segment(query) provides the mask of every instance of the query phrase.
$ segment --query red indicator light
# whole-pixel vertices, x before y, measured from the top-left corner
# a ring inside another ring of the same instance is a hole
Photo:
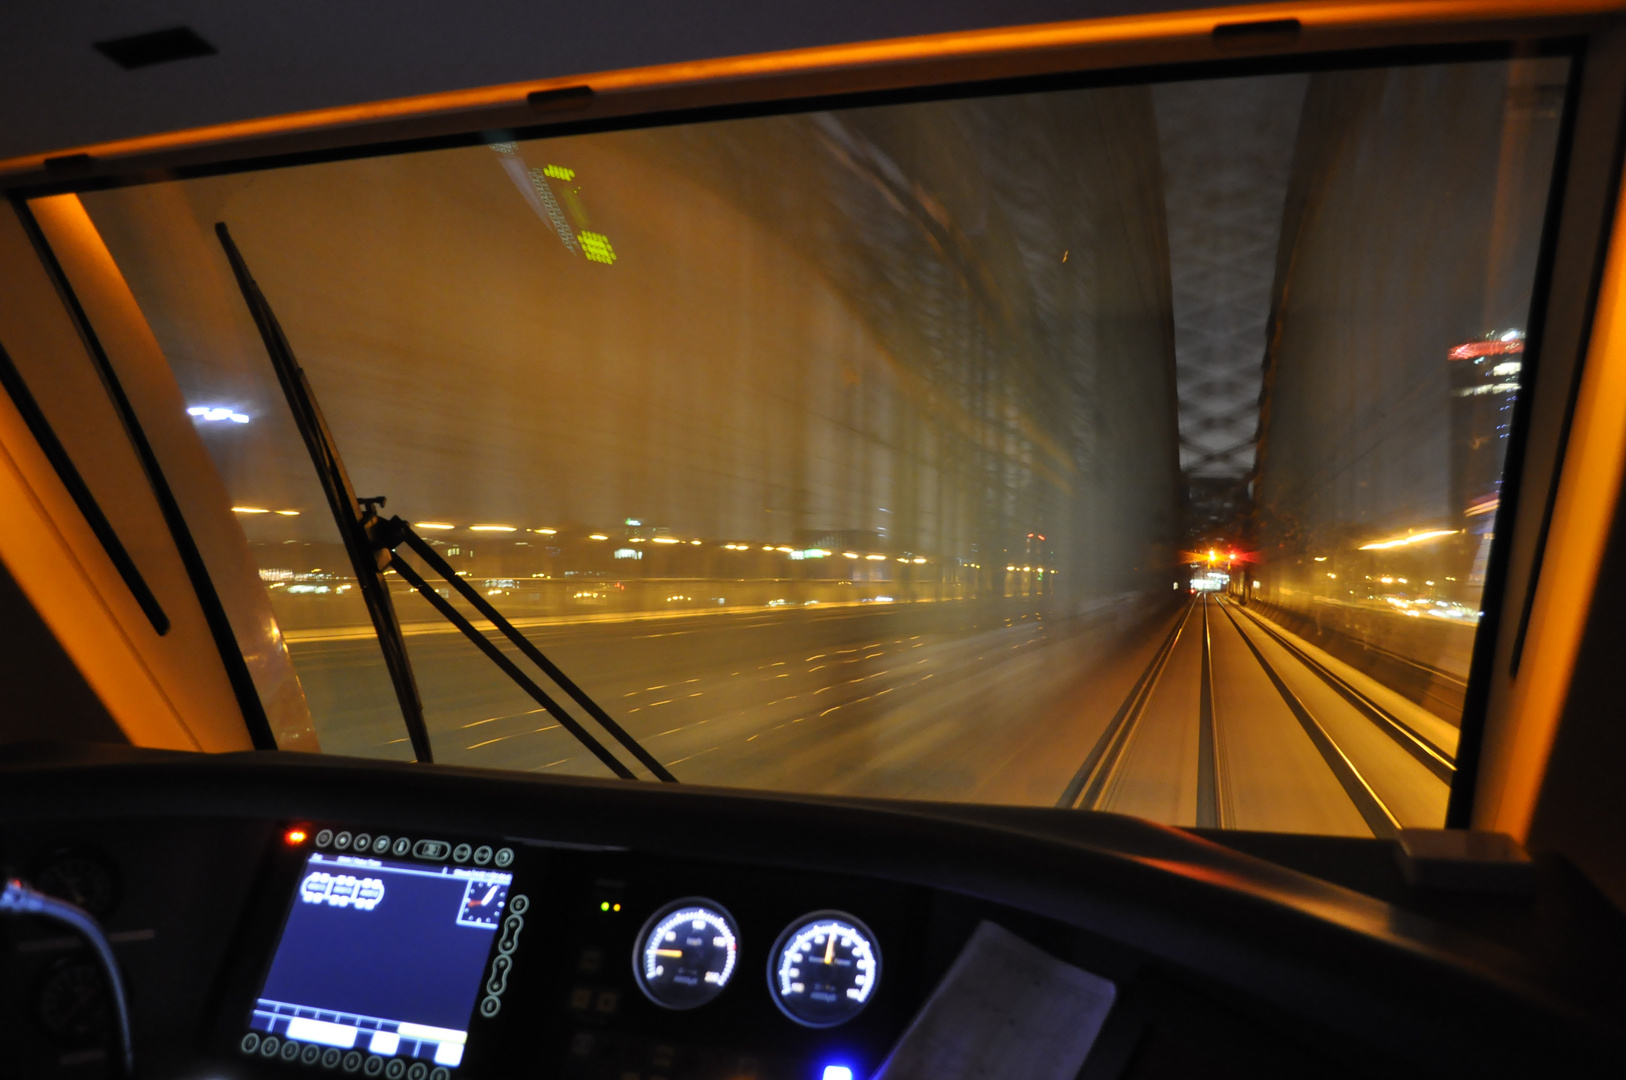
[[[285,842],[291,846],[296,846],[303,843],[307,838],[307,832],[301,828],[293,828],[288,830],[285,836]]]

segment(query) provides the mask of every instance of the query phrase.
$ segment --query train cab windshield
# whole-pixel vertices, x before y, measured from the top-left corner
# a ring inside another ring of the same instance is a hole
[[[388,758],[413,754],[366,609],[277,380],[214,228],[224,222],[315,392],[360,495],[377,493],[466,581],[532,638],[668,770],[685,781],[787,790],[1110,809],[1168,823],[1362,836],[1443,824],[1518,393],[1571,61],[1555,55],[976,94],[389,153],[92,191],[82,201],[162,346],[247,537],[322,750]],[[388,574],[436,760],[517,770],[607,775],[607,768],[397,574]]]

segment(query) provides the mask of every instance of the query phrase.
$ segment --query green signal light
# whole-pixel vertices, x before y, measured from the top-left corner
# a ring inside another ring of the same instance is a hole
[[[616,261],[616,256],[608,239],[604,234],[592,232],[582,232],[577,237],[586,258],[592,261],[607,265],[612,264]]]
[[[608,912],[610,909],[610,904],[607,902],[601,902],[600,908],[602,912],[603,911]]]
[[[569,181],[573,179],[575,174],[573,170],[565,167],[550,164],[545,167],[543,171],[546,176],[563,181]]]

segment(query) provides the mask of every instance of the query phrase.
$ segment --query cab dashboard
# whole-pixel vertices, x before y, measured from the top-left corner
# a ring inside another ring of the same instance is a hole
[[[9,749],[0,765],[0,853],[7,871],[100,917],[123,974],[133,1019],[135,1076],[209,1079],[333,1075],[408,1080],[531,1076],[594,1080],[811,1080],[926,1075],[934,1053],[990,1062],[984,1075],[1108,1077],[1220,1076],[1589,1075],[1619,1056],[1618,1000],[1570,972],[1541,968],[1519,949],[1525,911],[1574,899],[1426,898],[1358,891],[1280,864],[1393,865],[1388,842],[1254,837],[1273,863],[1188,832],[1107,814],[805,797],[553,778],[261,752],[215,756],[44,745]],[[8,976],[0,986],[0,1077],[114,1077],[106,987],[82,942],[55,925],[28,918],[0,920]]]

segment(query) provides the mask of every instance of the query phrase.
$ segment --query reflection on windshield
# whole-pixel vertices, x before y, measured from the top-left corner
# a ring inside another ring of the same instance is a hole
[[[315,388],[360,494],[377,494],[682,780],[766,788],[1112,809],[1181,824],[1371,835],[1442,821],[1521,362],[1567,63],[1544,59],[1293,75],[955,100],[489,144],[130,187],[83,197],[165,350],[257,558],[326,751],[370,755],[410,753],[371,627],[268,362],[210,230],[227,222]],[[392,575],[438,761],[604,776],[600,764]]]

